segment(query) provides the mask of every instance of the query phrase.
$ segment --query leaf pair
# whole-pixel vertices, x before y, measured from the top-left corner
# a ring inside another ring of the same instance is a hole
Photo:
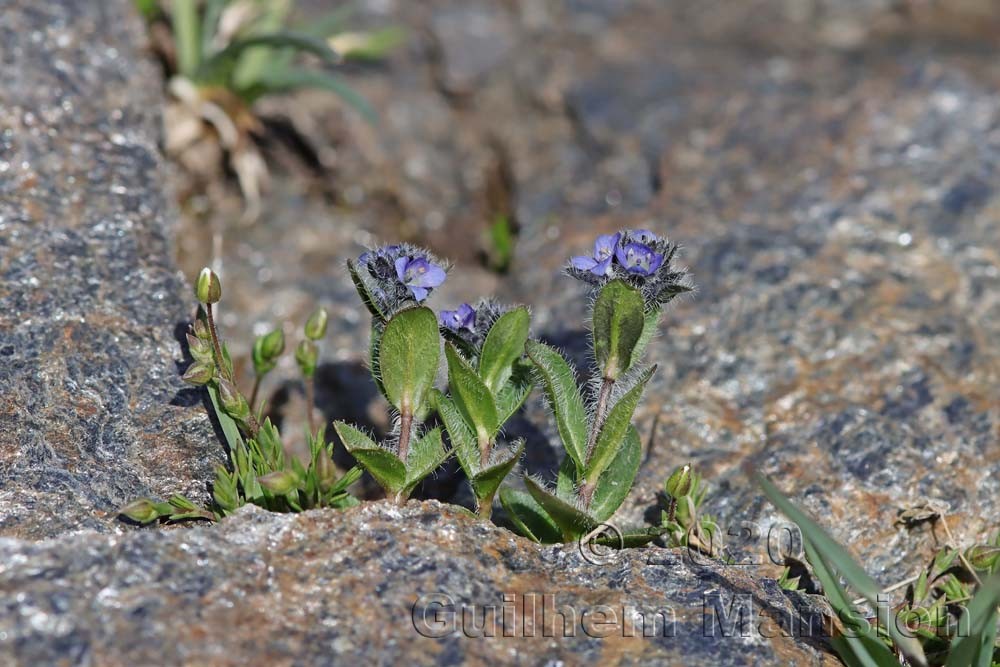
[[[527,308],[519,307],[504,313],[494,322],[486,336],[476,362],[470,361],[449,341],[445,347],[451,396],[435,393],[435,406],[447,429],[458,459],[472,486],[481,515],[489,516],[493,497],[499,485],[516,464],[524,450],[523,440],[503,451],[496,451],[496,437],[503,426],[522,405],[531,389],[526,367],[521,361],[529,334],[530,318]]]
[[[334,427],[347,449],[364,468],[370,473],[389,495],[400,501],[406,499],[420,482],[442,464],[447,458],[449,453],[443,445],[440,428],[433,429],[415,440],[410,447],[405,461],[401,460],[395,453],[377,443],[362,431],[344,422],[337,421]]]

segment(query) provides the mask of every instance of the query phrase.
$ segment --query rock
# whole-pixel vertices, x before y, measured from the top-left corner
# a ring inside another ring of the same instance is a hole
[[[201,501],[221,450],[198,397],[179,380],[181,354],[177,336],[191,315],[191,298],[172,261],[171,227],[176,211],[161,184],[166,174],[157,148],[159,96],[156,69],[140,57],[141,29],[127,0],[111,2],[6,3],[0,40],[4,44],[0,72],[0,295],[0,422],[4,436],[0,452],[0,534],[37,539],[79,529],[111,531],[120,529],[114,510],[139,495],[181,492]]]
[[[285,664],[516,664],[613,662],[700,665],[833,665],[835,661],[798,637],[819,636],[824,608],[802,594],[782,592],[773,581],[758,581],[746,569],[692,561],[683,552],[655,548],[612,553],[602,565],[586,562],[576,545],[541,547],[431,500],[399,508],[382,501],[343,511],[315,511],[297,515],[279,515],[248,507],[216,526],[169,532],[152,530],[117,537],[87,533],[32,544],[12,539],[0,539],[0,586],[5,602],[0,605],[0,658],[6,664],[196,665]]]

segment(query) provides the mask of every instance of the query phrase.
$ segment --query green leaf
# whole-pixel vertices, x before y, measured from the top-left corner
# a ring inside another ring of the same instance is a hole
[[[438,369],[440,349],[440,339],[437,317],[428,307],[416,307],[400,311],[387,322],[379,346],[379,368],[383,385],[391,404],[402,413],[409,413],[421,422],[429,412],[429,397]]]
[[[618,454],[630,425],[632,416],[638,404],[646,385],[657,367],[653,366],[644,372],[633,387],[623,395],[609,411],[598,435],[591,457],[586,463],[584,474],[587,480],[593,483],[597,481]]]
[[[561,530],[529,493],[506,487],[502,487],[499,493],[500,501],[510,520],[522,535],[534,541],[548,544],[561,542]]]
[[[644,322],[642,332],[632,352],[632,360],[629,368],[633,367],[640,361],[646,350],[649,344],[657,332],[662,314],[662,310],[656,309],[646,313],[644,316]]]
[[[512,375],[514,362],[524,354],[524,347],[529,335],[530,316],[526,307],[519,307],[505,313],[493,324],[485,339],[479,361],[479,374],[491,393],[496,394]]]
[[[327,44],[325,40],[301,33],[286,31],[277,31],[264,34],[252,35],[232,41],[224,48],[202,62],[193,72],[189,78],[199,85],[230,85],[229,80],[238,64],[240,58],[247,50],[262,47],[282,48],[287,47],[302,51],[313,53],[328,62],[335,63],[339,58]],[[241,86],[251,86],[253,81],[242,81]]]
[[[524,450],[525,443],[523,439],[517,442],[515,446],[501,456],[499,461],[491,465],[470,478],[470,483],[477,498],[482,503],[492,499],[501,483],[518,462]]]
[[[576,465],[570,457],[565,456],[559,468],[557,476],[557,481],[556,494],[561,498],[571,501],[577,497],[578,482]]]
[[[409,495],[418,483],[443,464],[451,453],[445,449],[441,436],[441,428],[439,427],[431,430],[415,441],[410,448],[406,464],[406,484],[403,490],[404,495]]]
[[[525,484],[530,494],[560,528],[564,542],[570,542],[587,533],[595,527],[598,522],[571,503],[549,492],[537,481],[530,477],[525,477]]]
[[[640,437],[635,427],[629,425],[622,447],[598,480],[590,506],[590,511],[598,521],[606,521],[615,513],[629,493],[639,469],[642,457]]]
[[[811,542],[818,554],[829,562],[853,588],[874,606],[878,603],[877,599],[881,591],[879,586],[850,555],[847,551],[828,535],[827,532],[800,510],[773,485],[769,480],[759,473],[755,473],[754,477],[770,501],[799,527],[805,540]],[[920,644],[913,638],[902,635],[895,623],[889,622],[887,629],[898,649],[915,665],[926,666],[927,662]]]
[[[346,449],[376,480],[389,494],[395,494],[401,491],[406,483],[406,468],[403,463],[395,454],[377,444],[363,432],[344,422],[338,421],[333,424]]]
[[[200,24],[197,0],[174,0],[171,13],[172,26],[177,55],[178,71],[185,76],[190,76],[199,66],[202,54],[200,47]]]
[[[323,90],[334,93],[356,111],[372,125],[378,124],[378,115],[373,106],[341,77],[325,71],[292,67],[278,71],[265,71],[259,75],[253,85],[242,90],[242,94],[251,101],[263,95],[288,92],[305,88]]]
[[[476,442],[475,435],[452,399],[446,396],[438,390],[434,390],[431,395],[437,412],[444,424],[459,462],[467,477],[472,478],[479,470],[479,450]]]
[[[213,382],[206,385],[216,416],[227,442],[227,446],[232,458],[232,452],[241,450],[245,450],[245,444],[236,422],[222,409],[218,392],[218,386]]]
[[[491,443],[500,426],[495,403],[491,392],[469,364],[450,343],[446,343],[445,350],[448,368],[449,385],[456,405],[464,417],[466,422],[474,428],[478,445]]]
[[[587,413],[576,382],[575,375],[569,365],[559,352],[544,343],[529,340],[526,345],[527,353],[537,369],[543,388],[553,411],[560,436],[567,454],[571,457],[579,471],[583,471],[587,437]]]
[[[593,338],[595,358],[599,367],[603,369],[604,378],[616,379],[621,373],[632,365],[633,353],[642,335],[645,322],[644,301],[639,291],[620,280],[613,280],[605,285],[600,291],[595,301],[593,311]]]
[[[654,540],[669,531],[662,527],[645,527],[643,528],[631,528],[622,530],[620,534],[612,530],[607,533],[603,533],[594,539],[594,543],[614,548],[635,548],[643,546]]]
[[[385,321],[387,317],[380,307],[374,291],[375,287],[373,279],[361,272],[355,261],[348,259],[347,264],[350,277],[363,303],[373,317],[379,320]]]
[[[533,386],[530,375],[530,362],[515,362],[514,371],[510,379],[500,389],[495,396],[495,400],[498,416],[498,422],[502,425],[509,421],[525,402]]]

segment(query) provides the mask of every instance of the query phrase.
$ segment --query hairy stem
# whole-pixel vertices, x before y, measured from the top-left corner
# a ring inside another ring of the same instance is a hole
[[[480,468],[484,469],[488,466],[492,443],[487,439],[479,439],[480,459]]]
[[[485,520],[490,520],[492,513],[493,498],[494,496],[492,493],[490,496],[479,500],[478,512],[478,516]]]
[[[400,433],[398,455],[405,468],[407,461],[410,441],[412,422],[412,413],[405,409],[400,413]]]
[[[611,378],[605,377],[602,382],[588,439],[585,461],[589,463],[599,435],[607,414],[608,404],[615,380]],[[596,480],[585,482],[580,489],[580,496],[585,508],[589,509],[596,486]]]

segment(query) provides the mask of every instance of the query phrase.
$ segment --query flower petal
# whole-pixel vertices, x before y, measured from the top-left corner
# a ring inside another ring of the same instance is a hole
[[[599,261],[611,257],[621,238],[621,232],[618,233],[598,236],[595,242],[594,251],[594,258]]]
[[[425,260],[415,260],[422,263],[419,267],[423,270],[413,277],[409,284],[412,286],[416,286],[424,288],[434,288],[440,286],[445,280],[447,276],[446,271],[442,268]]]
[[[596,263],[594,267],[589,271],[592,273],[599,276],[606,276],[610,271],[612,261],[612,257],[610,256],[600,262]]]
[[[594,268],[598,263],[593,257],[582,256],[571,257],[570,263],[573,268],[584,271],[588,271]]]
[[[398,279],[401,283],[406,284],[406,270],[410,263],[410,258],[404,256],[396,259],[394,264]]]
[[[421,302],[426,299],[429,293],[429,290],[423,287],[411,285],[409,285],[408,288],[417,302]]]

